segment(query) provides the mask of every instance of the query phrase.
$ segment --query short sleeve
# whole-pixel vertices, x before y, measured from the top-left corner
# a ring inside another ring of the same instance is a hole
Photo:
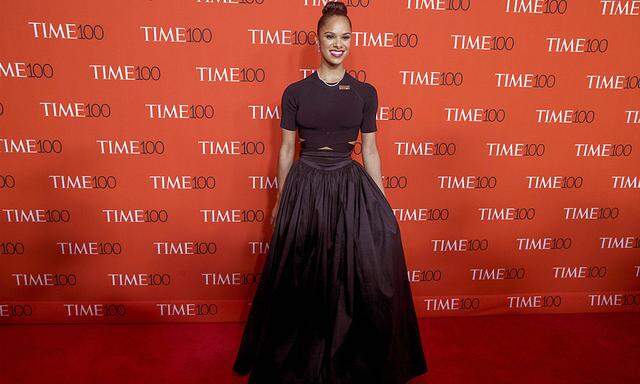
[[[281,100],[281,114],[280,127],[288,130],[295,131],[297,127],[296,126],[296,113],[298,108],[298,104],[292,89],[291,84],[285,88]]]
[[[363,111],[363,119],[361,127],[361,132],[366,133],[373,132],[377,131],[376,119],[376,115],[378,107],[378,97],[376,88],[373,85],[366,83],[367,87],[366,88],[367,93],[366,94],[364,100],[365,103]]]

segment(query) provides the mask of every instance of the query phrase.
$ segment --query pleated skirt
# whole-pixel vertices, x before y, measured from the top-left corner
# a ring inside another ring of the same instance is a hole
[[[307,150],[294,161],[284,182],[270,244],[245,325],[233,370],[242,375],[249,374],[248,384],[299,383],[311,384],[364,383],[403,384],[428,370],[421,342],[399,227],[388,201],[363,166],[346,153],[323,150]]]

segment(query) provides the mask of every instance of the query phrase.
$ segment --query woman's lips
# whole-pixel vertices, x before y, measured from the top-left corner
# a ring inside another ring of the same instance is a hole
[[[341,57],[344,53],[344,51],[335,50],[331,50],[329,51],[333,57]]]

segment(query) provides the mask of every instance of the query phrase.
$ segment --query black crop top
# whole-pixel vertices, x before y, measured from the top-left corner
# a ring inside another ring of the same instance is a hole
[[[303,148],[313,148],[328,147],[340,151],[351,151],[354,145],[348,142],[357,140],[359,130],[364,133],[377,131],[376,120],[376,114],[378,107],[378,98],[376,88],[369,83],[359,81],[346,72],[337,85],[329,86],[322,81],[315,70],[311,75],[288,85],[283,92],[281,103],[281,116],[280,127],[292,131],[298,130]]]

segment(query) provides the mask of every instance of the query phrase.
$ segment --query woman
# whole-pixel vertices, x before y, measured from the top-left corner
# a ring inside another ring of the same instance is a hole
[[[345,71],[343,63],[349,53],[352,27],[343,2],[329,2],[324,6],[317,30],[321,60],[319,68],[312,74],[287,86],[282,96],[281,111],[282,144],[279,157],[279,185],[278,200],[272,214],[273,234],[233,369],[242,375],[251,372],[248,383],[403,383],[427,371],[411,294],[398,224],[384,193],[380,173],[380,163],[375,141],[376,121],[375,116],[378,106],[377,91],[372,85],[357,80]],[[359,131],[362,131],[362,148],[364,167],[350,157]],[[301,157],[294,161],[295,131],[300,135]]]

